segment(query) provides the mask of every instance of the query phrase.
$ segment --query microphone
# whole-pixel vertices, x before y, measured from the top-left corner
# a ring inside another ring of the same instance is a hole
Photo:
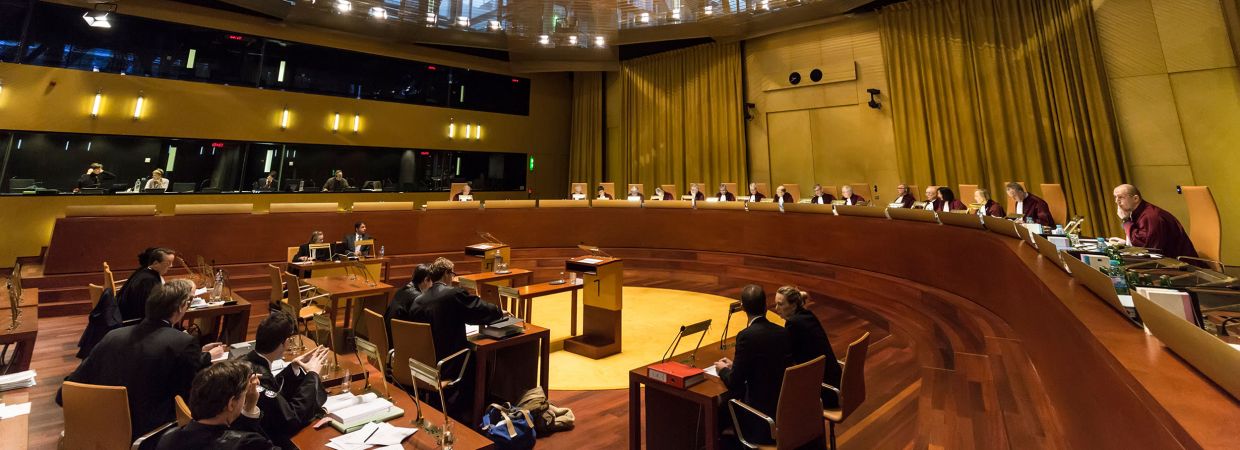
[[[742,308],[741,302],[737,301],[730,304],[727,318],[723,332],[720,339],[720,349],[723,350],[727,349],[726,340],[728,334],[728,330],[730,323],[730,319],[734,313],[739,312]]]

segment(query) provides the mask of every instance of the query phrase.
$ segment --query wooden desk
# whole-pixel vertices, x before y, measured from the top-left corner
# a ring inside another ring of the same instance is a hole
[[[298,447],[304,449],[316,449],[327,448],[326,445],[331,439],[342,435],[329,425],[318,429],[307,427],[294,436],[291,441]],[[453,421],[453,433],[455,437],[454,448],[465,450],[494,448],[493,442],[476,432],[469,425]],[[413,427],[412,422],[417,416],[417,408],[408,394],[397,389],[392,388],[390,401],[405,411],[404,416],[389,421],[392,425],[400,427]],[[433,436],[425,430],[420,429],[402,443],[402,447],[408,449],[439,449]],[[444,414],[424,401],[421,406],[424,418],[436,426],[442,426],[444,422]],[[383,389],[383,382],[377,373],[371,375],[370,383],[373,389],[381,393]],[[356,394],[364,393],[360,385],[351,390]]]
[[[571,307],[570,336],[577,336],[578,298],[578,291],[582,289],[584,283],[567,283],[551,284],[551,281],[502,290],[507,294],[500,297],[511,296],[516,304],[512,309],[516,310],[513,314],[528,323],[532,321],[532,299],[563,292],[571,292]],[[585,281],[579,277],[578,281]]]
[[[498,286],[513,286],[514,280],[518,278],[523,278],[519,285],[527,285],[531,283],[533,276],[533,271],[517,268],[511,268],[509,273],[500,274],[492,271],[458,276],[458,282],[460,286],[472,290],[483,299],[504,309],[509,309],[503,303],[498,291]]]
[[[324,386],[329,387],[337,386],[344,382],[347,373],[350,382],[366,379],[367,375],[366,366],[359,365],[356,357],[352,354],[340,356],[331,351],[320,375]],[[298,335],[306,351],[300,353],[287,349],[283,358],[286,362],[290,362],[300,356],[316,348],[318,344],[312,339],[303,335]],[[330,368],[333,356],[338,363],[339,368]]]
[[[707,375],[706,380],[687,389],[680,389],[652,379],[647,374],[647,365],[630,370],[629,405],[629,449],[640,450],[642,439],[642,386],[645,385],[646,413],[646,446],[648,450],[667,449],[698,448],[698,443],[704,438],[706,450],[722,449],[719,425],[719,416],[723,396],[728,390],[720,378]],[[720,350],[716,344],[698,349],[695,361],[696,367],[705,368],[724,356],[731,357],[735,348],[729,345],[728,350]],[[692,351],[674,356],[671,360],[683,361]],[[733,342],[735,337],[727,341]]]
[[[28,449],[29,431],[29,420],[30,414],[25,414],[0,421],[0,450],[24,450]],[[29,402],[29,388],[5,392],[1,398],[6,405]],[[32,409],[38,406],[32,403]]]
[[[363,258],[356,260],[334,261],[315,261],[307,263],[287,263],[288,271],[299,278],[320,277],[340,276],[347,275],[345,267],[353,263],[362,262],[377,280],[387,280],[390,261],[386,256],[379,258]]]
[[[539,385],[546,390],[548,385],[549,372],[550,334],[549,329],[526,323],[524,333],[516,336],[501,340],[497,340],[477,335],[470,338],[473,347],[474,361],[476,365],[476,376],[475,393],[473,401],[472,416],[477,421],[481,420],[487,392],[487,375],[490,359],[497,353],[507,348],[534,343],[539,347],[539,358],[538,373]]]
[[[219,328],[218,342],[229,344],[246,341],[251,310],[251,303],[233,294],[236,304],[224,305],[201,308],[192,308],[183,316],[183,320],[222,320],[223,324]]]
[[[12,322],[12,310],[8,307],[0,308],[0,345],[13,345],[12,366],[8,368],[10,373],[28,370],[33,353],[38,332],[38,306],[23,306],[19,308],[19,323],[15,329],[10,329]]]
[[[347,329],[350,325],[354,299],[376,296],[384,296],[385,300],[395,291],[395,287],[382,282],[376,282],[373,287],[365,280],[361,278],[352,279],[345,275],[307,278],[302,281],[316,288],[320,291],[329,294],[328,300],[324,308],[331,318],[333,324],[337,323],[337,317],[338,302],[343,299],[346,304],[343,327]]]
[[[39,289],[27,287],[22,289],[21,303],[20,307],[33,306],[38,306]],[[8,307],[8,290],[6,284],[0,284],[0,303]]]

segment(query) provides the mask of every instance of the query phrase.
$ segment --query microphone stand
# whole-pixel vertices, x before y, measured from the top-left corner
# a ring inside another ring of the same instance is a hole
[[[728,336],[728,331],[730,323],[730,319],[734,313],[739,312],[741,308],[741,304],[738,300],[738,302],[733,302],[729,307],[729,312],[726,320],[724,329],[720,339],[720,350],[726,350],[727,346],[726,340]]]

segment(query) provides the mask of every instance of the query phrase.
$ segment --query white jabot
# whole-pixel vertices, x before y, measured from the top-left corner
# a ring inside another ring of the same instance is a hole
[[[1023,201],[1018,201],[1016,204],[1015,210],[1016,214],[1023,214]]]

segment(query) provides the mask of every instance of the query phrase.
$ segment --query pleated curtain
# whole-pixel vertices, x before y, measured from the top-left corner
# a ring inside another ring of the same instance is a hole
[[[605,129],[603,117],[604,94],[602,72],[575,72],[573,78],[572,123],[571,121],[569,183],[584,182],[593,187],[603,180],[603,140]],[[559,193],[548,193],[551,198],[558,198]]]

